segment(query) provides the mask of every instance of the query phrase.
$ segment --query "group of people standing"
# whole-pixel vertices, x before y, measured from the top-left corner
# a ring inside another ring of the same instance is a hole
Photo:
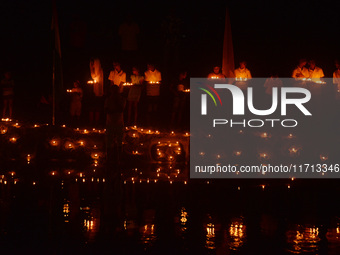
[[[106,83],[100,61],[97,58],[90,61],[91,80],[84,88],[84,92],[79,86],[79,82],[75,81],[72,89],[67,92],[71,92],[70,109],[70,114],[73,119],[79,119],[81,112],[81,102],[84,94],[86,94],[89,111],[89,121],[91,125],[99,124],[100,119],[102,119],[102,111],[106,112],[106,122],[111,119],[108,115],[108,107],[112,105],[109,99],[111,96],[116,97],[123,97],[124,107],[117,107],[117,109],[126,109],[126,125],[137,125],[138,121],[139,103],[143,99],[144,115],[142,124],[154,127],[158,121],[159,105],[162,103],[161,96],[168,92],[173,92],[174,102],[173,103],[176,114],[172,114],[171,118],[174,122],[182,117],[178,112],[183,105],[183,100],[177,99],[183,96],[178,93],[189,88],[189,82],[186,81],[187,73],[184,71],[180,73],[178,80],[174,81],[174,85],[170,86],[166,86],[161,85],[162,81],[162,75],[160,71],[156,69],[155,65],[151,63],[147,64],[147,69],[143,74],[137,66],[132,67],[132,73],[129,78],[118,62],[113,62],[113,68],[108,75]],[[179,88],[177,82],[182,82]],[[117,92],[120,95],[110,95]],[[163,93],[165,87],[169,89]],[[122,118],[124,111],[121,111]],[[176,85],[176,89],[171,88]],[[122,120],[117,120],[117,122],[122,122]],[[108,86],[104,86],[105,82]]]
[[[300,59],[298,65],[293,71],[291,77],[297,80],[310,80],[315,82],[322,81],[320,79],[325,77],[323,69],[317,66],[315,60],[311,60],[307,61],[306,59]],[[233,78],[237,81],[245,81],[252,78],[251,72],[247,67],[247,61],[241,61],[238,68],[234,70],[234,76]],[[272,74],[267,80],[267,81],[264,85],[267,94],[271,94],[271,88],[274,86],[278,86],[282,85],[277,74]],[[338,91],[340,91],[340,62],[337,60],[335,60],[335,65],[336,69],[333,73],[333,84],[338,85]],[[209,79],[219,79],[230,78],[223,75],[219,66],[215,66],[212,71],[208,76]]]

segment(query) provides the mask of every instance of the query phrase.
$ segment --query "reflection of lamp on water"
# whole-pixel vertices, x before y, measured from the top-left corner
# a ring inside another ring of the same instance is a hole
[[[66,218],[70,217],[69,216],[70,211],[70,207],[68,201],[65,201],[64,205],[63,206],[63,216]],[[65,222],[68,222],[67,218],[66,220],[65,218]]]
[[[181,223],[181,230],[182,232],[186,231],[187,227],[186,226],[188,219],[188,214],[185,208],[183,206],[181,209],[180,221]]]
[[[84,227],[86,231],[90,231],[94,230],[94,227],[95,223],[93,217],[90,218],[92,219],[84,219]]]
[[[236,250],[242,246],[246,237],[246,227],[243,223],[243,220],[241,219],[237,219],[232,221],[229,228],[229,232],[230,240],[228,244],[229,244],[231,250]]]
[[[152,245],[155,240],[156,240],[155,229],[156,229],[155,224],[151,223],[146,223],[145,225],[141,227],[139,231],[140,231],[141,235],[141,240],[144,245]]]
[[[206,226],[206,243],[205,247],[209,249],[215,249],[215,227],[213,223],[208,223]]]

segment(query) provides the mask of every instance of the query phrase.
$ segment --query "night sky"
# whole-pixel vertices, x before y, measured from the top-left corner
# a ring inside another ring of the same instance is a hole
[[[147,61],[154,62],[162,72],[167,73],[162,69],[163,49],[163,37],[161,23],[171,10],[175,10],[176,15],[181,19],[180,67],[188,70],[191,77],[206,77],[214,64],[221,64],[224,24],[225,6],[229,7],[233,37],[236,67],[239,59],[245,59],[254,77],[265,77],[275,72],[284,77],[289,77],[299,58],[315,59],[320,67],[324,69],[326,77],[331,77],[334,67],[334,59],[339,58],[339,11],[340,4],[324,2],[320,0],[298,1],[207,1],[203,2],[189,1],[114,1],[75,1],[57,0],[60,32],[64,81],[65,86],[69,86],[75,78],[85,82],[90,77],[88,64],[91,57],[100,57],[104,68],[104,76],[108,76],[113,60],[118,60],[120,49],[120,39],[117,33],[119,27],[128,13],[132,13],[141,30],[139,41],[140,51],[146,63],[140,66],[145,70]],[[51,86],[52,68],[52,43],[51,24],[52,6],[51,1],[25,1],[1,1],[1,34],[0,71],[11,70],[16,82],[16,94],[20,101],[24,100],[29,104],[33,104],[43,91],[48,91]],[[84,29],[84,41],[81,47],[72,47],[72,26],[75,22]]]

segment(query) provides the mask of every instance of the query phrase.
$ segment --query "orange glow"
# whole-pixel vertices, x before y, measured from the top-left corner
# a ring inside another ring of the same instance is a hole
[[[269,159],[269,155],[266,153],[260,153],[260,158],[265,159]]]
[[[53,146],[58,146],[59,144],[58,140],[54,139],[50,141],[50,145]]]
[[[242,155],[242,151],[235,151],[234,154],[236,156],[241,156]]]
[[[18,140],[17,139],[16,137],[12,137],[11,139],[10,137],[10,142],[14,143]]]
[[[270,137],[268,133],[265,132],[261,134],[260,137],[263,138],[269,138]]]
[[[205,247],[208,249],[215,249],[215,228],[214,224],[210,223],[209,222],[206,226],[206,243]]]
[[[96,79],[92,80],[87,81],[87,84],[93,84],[97,83]]]
[[[326,155],[320,155],[320,157],[321,161],[325,161],[328,160],[328,156]]]
[[[247,81],[247,78],[237,77],[234,79],[237,81]]]
[[[7,132],[7,128],[3,127],[1,127],[1,134],[6,134]]]

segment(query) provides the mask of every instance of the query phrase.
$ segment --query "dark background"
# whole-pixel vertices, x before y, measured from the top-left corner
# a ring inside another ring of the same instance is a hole
[[[214,65],[221,64],[225,14],[225,7],[228,6],[230,14],[236,66],[239,60],[246,59],[254,77],[265,77],[275,72],[284,77],[289,77],[299,58],[315,59],[327,77],[331,77],[334,70],[334,59],[339,58],[339,3],[329,2],[319,0],[299,1],[221,1],[214,0],[201,2],[193,1],[102,1],[75,1],[57,0],[61,43],[62,63],[65,87],[71,86],[73,80],[78,79],[84,82],[90,78],[89,61],[90,57],[100,57],[104,70],[105,81],[108,76],[113,60],[119,60],[120,52],[120,39],[118,35],[118,28],[128,13],[132,13],[141,30],[139,45],[142,58],[141,69],[145,70],[147,61],[154,62],[163,74],[167,75],[167,70],[163,70],[163,61],[164,43],[161,25],[170,10],[175,10],[175,14],[181,19],[180,63],[177,67],[188,69],[190,77],[206,77]],[[52,86],[52,37],[51,28],[52,2],[35,0],[29,1],[6,1],[0,2],[1,13],[0,18],[1,25],[0,72],[11,70],[16,84],[16,102],[33,111],[41,95],[50,91]],[[76,47],[72,44],[72,27],[75,23],[85,31],[83,45]],[[126,67],[126,72],[130,73],[130,67]],[[168,78],[174,74],[168,74]]]

